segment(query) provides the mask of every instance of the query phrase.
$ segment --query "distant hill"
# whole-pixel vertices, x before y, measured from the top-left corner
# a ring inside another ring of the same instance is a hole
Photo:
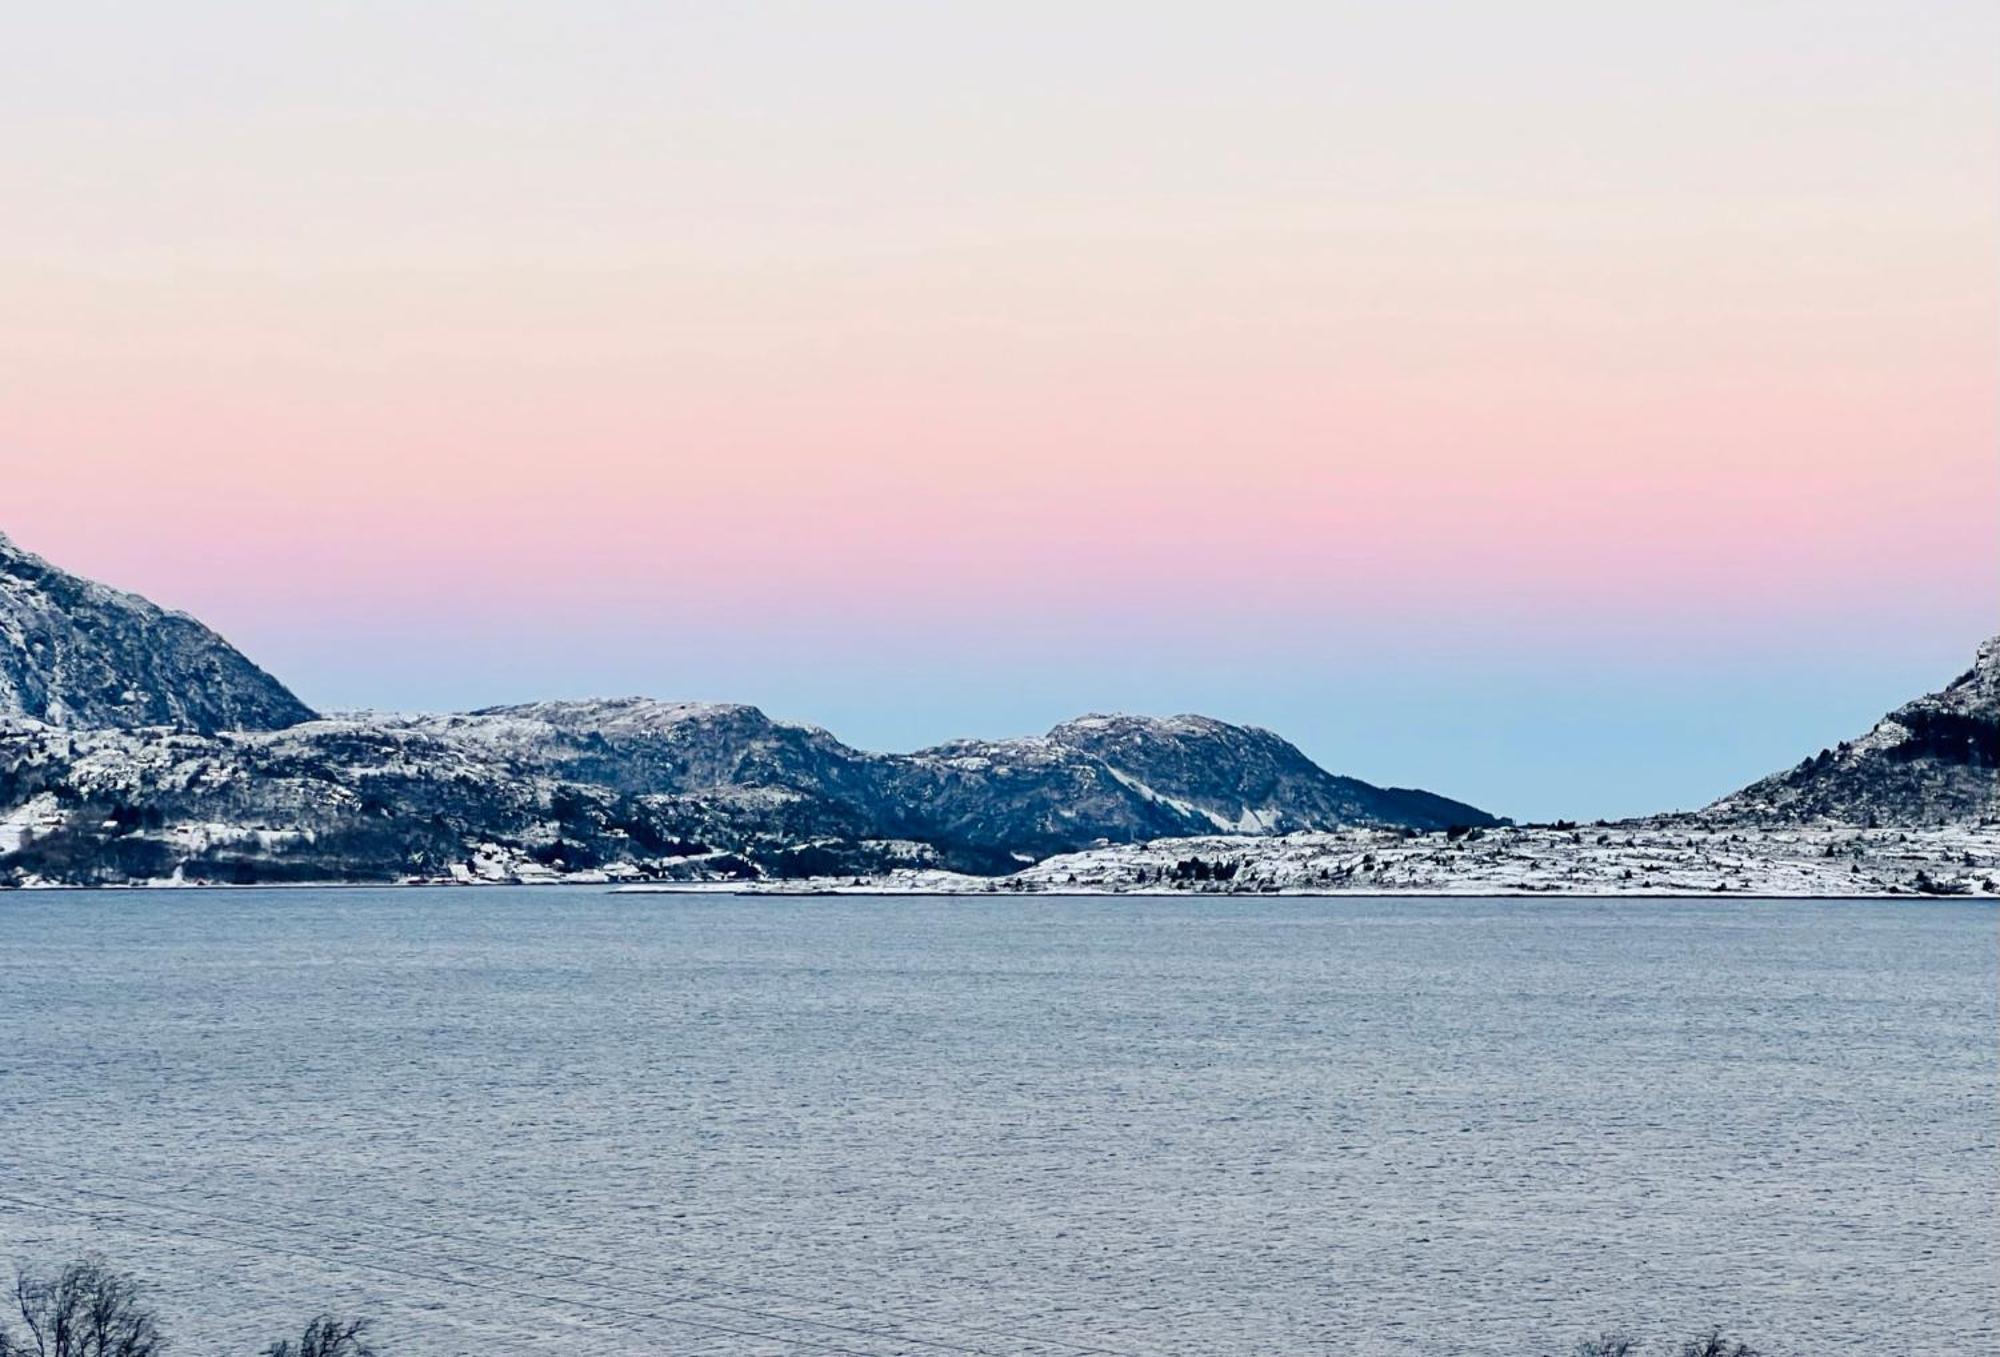
[[[347,714],[323,719],[195,620],[69,575],[7,544],[0,573],[0,880],[333,880],[455,875],[497,877],[597,869],[673,875],[811,875],[933,865],[992,874],[1101,841],[1117,843],[1222,830],[1261,835],[1356,826],[1419,829],[1497,823],[1487,812],[1428,793],[1384,788],[1328,773],[1273,733],[1200,717],[1084,716],[1037,738],[957,742],[907,755],[860,752],[817,727],[773,719],[754,707],[635,698],[543,702],[440,715]]]
[[[66,573],[0,535],[0,716],[19,716],[58,726],[86,728],[178,727],[207,733],[235,729],[277,729],[311,719],[315,714],[279,683],[208,628],[186,614],[162,610],[145,599]]]
[[[891,776],[898,805],[933,837],[965,843],[1000,843],[1035,859],[1102,839],[1120,843],[1225,832],[1267,837],[1311,829],[1360,826],[1416,829],[1499,823],[1487,811],[1427,793],[1385,789],[1323,770],[1292,745],[1268,731],[1193,715],[1160,718],[1094,714],[1060,724],[1043,736],[993,741],[963,740],[927,749],[897,760]]]
[[[1829,822],[1859,825],[1914,826],[2000,819],[2000,636],[1980,645],[1973,667],[1938,692],[1920,697],[1892,711],[1864,736],[1821,751],[1790,769],[1765,778],[1709,806],[1700,814],[1710,820],[1770,825]]]
[[[1249,834],[1282,834],[1339,825],[1429,829],[1496,824],[1496,817],[1469,805],[1424,791],[1381,787],[1323,770],[1289,742],[1267,730],[1191,715],[1168,718],[1092,715],[1063,723],[1050,732],[1049,740],[1099,760],[1134,789],[1153,798],[1191,808],[1205,822],[1200,832],[1224,831]]]

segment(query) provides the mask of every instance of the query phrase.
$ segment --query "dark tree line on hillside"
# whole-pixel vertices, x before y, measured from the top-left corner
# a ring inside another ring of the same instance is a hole
[[[1233,880],[1239,868],[1238,861],[1219,858],[1212,863],[1197,856],[1175,862],[1169,872],[1169,879],[1176,881],[1225,882]]]

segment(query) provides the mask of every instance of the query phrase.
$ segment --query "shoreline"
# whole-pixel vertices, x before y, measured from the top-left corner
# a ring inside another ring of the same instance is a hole
[[[1066,897],[1287,896],[1313,898],[1521,899],[1552,895],[1583,899],[1827,899],[2000,898],[2000,824],[1875,828],[1827,824],[1766,829],[1659,820],[1597,826],[1516,826],[1428,835],[1366,828],[1265,837],[1207,836],[1100,845],[1049,857],[1004,874],[980,875],[929,864],[792,875],[718,855],[551,867],[523,845],[482,841],[467,845],[467,859],[392,874],[395,864],[334,860],[316,864],[326,875],[258,881],[255,859],[245,859],[246,874],[225,876],[191,857],[167,872],[114,882],[28,876],[10,884],[24,890],[356,889],[565,887],[623,894],[818,896],[854,895],[965,898],[1022,895]]]
[[[1884,890],[1835,893],[1802,891],[1665,889],[1618,891],[1507,887],[1448,889],[1303,889],[1212,891],[1142,888],[1123,889],[1092,885],[1022,888],[954,888],[901,886],[875,883],[830,885],[661,882],[618,884],[556,880],[497,880],[470,882],[439,880],[389,882],[332,880],[260,883],[208,882],[44,883],[0,888],[0,901],[12,896],[81,893],[173,894],[201,892],[384,891],[445,890],[478,892],[499,889],[563,889],[623,896],[645,895],[816,899],[845,897],[933,899],[1051,899],[1242,900],[1275,898],[1342,900],[1456,900],[1531,901],[1549,899],[1596,901],[1647,900],[1691,900],[1869,902],[1976,902],[2000,905],[2000,894],[1982,891],[1938,892]]]

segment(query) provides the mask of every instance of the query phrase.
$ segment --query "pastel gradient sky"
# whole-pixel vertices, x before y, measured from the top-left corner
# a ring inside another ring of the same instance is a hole
[[[197,613],[320,706],[460,707],[533,697],[632,692],[752,701],[875,748],[1032,731],[1085,709],[1192,710],[1273,726],[1337,771],[1444,791],[1523,818],[1689,807],[1832,742],[1959,671],[2000,618],[2000,8],[1986,3],[1364,4],[186,4],[15,6],[0,44],[0,530],[62,564]]]

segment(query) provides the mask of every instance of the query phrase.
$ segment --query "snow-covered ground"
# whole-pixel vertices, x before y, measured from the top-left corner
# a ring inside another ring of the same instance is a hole
[[[1049,859],[1005,878],[980,878],[945,872],[898,872],[879,877],[743,882],[732,888],[757,892],[989,893],[1279,892],[1313,894],[1420,894],[1745,895],[1814,897],[2000,893],[2000,824],[1922,829],[1877,829],[1830,825],[1765,830],[1710,826],[1689,818],[1572,828],[1508,827],[1455,834],[1360,830],[1266,838],[1219,836],[1108,846]],[[632,890],[673,890],[684,886],[649,884],[623,887]]]

